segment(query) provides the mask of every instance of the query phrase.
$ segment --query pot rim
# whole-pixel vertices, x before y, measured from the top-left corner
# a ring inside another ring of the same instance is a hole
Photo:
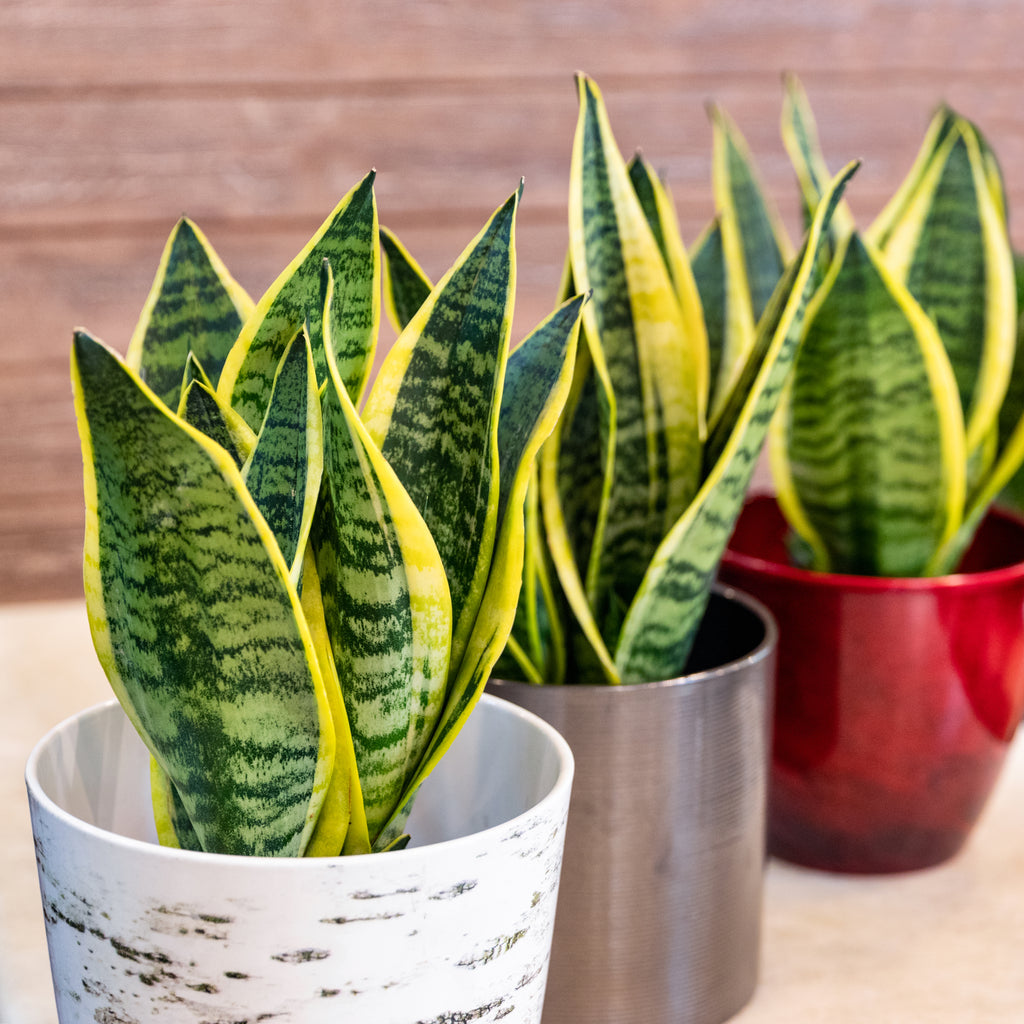
[[[722,558],[722,563],[740,571],[771,577],[778,580],[829,590],[839,589],[858,592],[912,592],[916,593],[955,589],[966,591],[996,587],[1024,580],[1024,560],[986,570],[953,573],[931,577],[893,577],[835,573],[802,568],[768,558],[752,555],[727,547]],[[1014,526],[1024,533],[1024,519],[1004,509],[992,508],[985,514]],[[775,500],[773,495],[757,495],[747,500],[747,507],[764,499]]]
[[[778,642],[778,628],[773,614],[761,601],[735,586],[715,582],[710,591],[726,600],[736,602],[758,617],[764,627],[764,635],[758,644],[746,654],[715,667],[663,680],[639,683],[624,683],[617,685],[602,683],[533,684],[525,681],[504,679],[493,677],[488,681],[503,686],[523,686],[539,690],[558,691],[600,692],[610,694],[630,692],[646,692],[680,686],[707,686],[759,664],[772,656]]]
[[[316,871],[345,869],[350,864],[355,871],[371,872],[373,862],[384,856],[390,864],[397,857],[407,868],[416,861],[435,857],[463,845],[478,842],[490,833],[516,831],[517,824],[554,804],[567,803],[574,772],[574,758],[568,743],[557,730],[533,713],[485,693],[479,699],[501,713],[520,718],[545,737],[557,759],[557,773],[553,783],[544,795],[520,813],[498,824],[459,837],[381,854],[328,857],[270,857],[224,854],[179,849],[123,835],[87,822],[61,807],[48,795],[39,779],[39,763],[45,750],[56,737],[74,723],[120,707],[119,702],[113,698],[81,710],[51,728],[35,744],[26,763],[25,780],[30,798],[51,816],[70,828],[106,843],[149,856],[166,858],[169,868],[206,864],[250,871]]]

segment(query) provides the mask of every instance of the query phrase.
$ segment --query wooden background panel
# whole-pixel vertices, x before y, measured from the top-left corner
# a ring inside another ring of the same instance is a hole
[[[590,3],[579,0],[506,0],[485,4],[454,0],[354,0],[339,4],[314,0],[171,0],[4,0],[5,54],[0,81],[18,88],[71,89],[115,83],[134,88],[141,80],[194,90],[210,82],[256,83],[357,81],[409,81],[422,75],[462,82],[514,74],[530,78],[551,74],[566,65],[616,75],[690,72],[702,75],[772,73],[784,66],[857,73],[906,72],[942,75],[1024,67],[1020,41],[1024,15],[1017,0],[845,0],[842,4],[808,0],[639,0]]]
[[[15,98],[2,104],[5,128],[0,157],[0,241],[81,227],[95,233],[142,221],[172,221],[183,209],[199,221],[291,220],[321,216],[373,166],[378,172],[376,186],[383,220],[477,215],[498,205],[525,176],[525,207],[561,216],[577,105],[570,73],[555,88],[545,85],[510,93],[491,81],[463,94],[428,87],[372,100],[344,95],[183,99],[142,91],[136,96],[90,94],[71,104]],[[710,132],[704,106],[713,101],[731,114],[748,140],[770,192],[784,209],[796,203],[792,172],[778,135],[782,88],[779,75],[772,75],[758,88],[724,79],[707,89],[679,78],[658,78],[616,87],[600,79],[621,148],[628,153],[639,147],[665,172],[680,202],[684,225],[694,234],[711,214],[709,187]],[[930,115],[940,97],[980,123],[1009,169],[1020,166],[1024,148],[1024,110],[1016,80],[889,83],[881,96],[877,85],[837,82],[827,76],[802,75],[821,126],[823,144],[835,167],[855,157],[865,162],[851,195],[863,194],[865,211],[874,212],[909,167]],[[1023,201],[1021,175],[1009,176],[1010,199]]]
[[[620,145],[627,153],[639,146],[671,181],[686,239],[693,239],[711,215],[709,101],[723,105],[742,129],[794,239],[799,231],[795,186],[778,133],[782,71],[796,70],[809,91],[833,168],[856,156],[865,162],[847,195],[862,224],[874,215],[910,166],[933,107],[943,98],[982,125],[1006,169],[1012,210],[1024,204],[1023,5],[1014,0],[852,0],[838,5],[809,0],[518,0],[362,0],[355,2],[240,0],[0,0],[0,413],[0,601],[80,594],[81,470],[68,381],[70,330],[82,324],[123,352],[148,289],[167,233],[182,211],[198,220],[241,283],[256,297],[305,242],[340,197],[373,165],[382,218],[437,278],[523,175],[527,181],[519,228],[519,290],[514,335],[519,338],[552,307],[565,249],[566,178],[576,111],[573,71],[589,70],[604,90]],[[1013,225],[1018,248],[1024,248],[1020,218]]]

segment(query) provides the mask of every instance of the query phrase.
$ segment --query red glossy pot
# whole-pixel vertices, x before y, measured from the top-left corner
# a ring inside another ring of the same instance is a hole
[[[775,614],[780,632],[769,814],[770,852],[784,859],[823,870],[870,873],[912,870],[944,862],[959,851],[987,801],[1024,708],[1024,522],[1002,512],[989,513],[957,573],[939,578],[888,578],[835,575],[796,569],[787,563],[787,525],[771,495],[748,499],[720,568],[719,579],[755,596]]]

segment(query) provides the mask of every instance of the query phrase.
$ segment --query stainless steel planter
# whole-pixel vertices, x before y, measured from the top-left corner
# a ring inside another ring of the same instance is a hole
[[[564,735],[577,758],[543,1024],[719,1024],[740,1010],[750,999],[757,984],[760,946],[770,719],[776,640],[775,624],[761,605],[733,590],[713,594],[689,667],[692,673],[666,682],[627,686],[537,686],[492,680],[491,691],[538,714]]]

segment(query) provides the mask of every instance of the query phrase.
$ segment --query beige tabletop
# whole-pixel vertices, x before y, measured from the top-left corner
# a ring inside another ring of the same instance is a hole
[[[735,1020],[736,1024],[992,1024],[1024,1022],[1024,747],[1017,743],[984,818],[965,851],[947,866],[910,875],[870,879],[831,876],[771,862],[767,874],[762,982],[752,1003]],[[23,777],[24,763],[37,738],[70,713],[111,696],[92,651],[83,605],[79,602],[0,607],[0,804],[5,840],[0,846],[0,1024],[54,1024],[55,1019]]]

